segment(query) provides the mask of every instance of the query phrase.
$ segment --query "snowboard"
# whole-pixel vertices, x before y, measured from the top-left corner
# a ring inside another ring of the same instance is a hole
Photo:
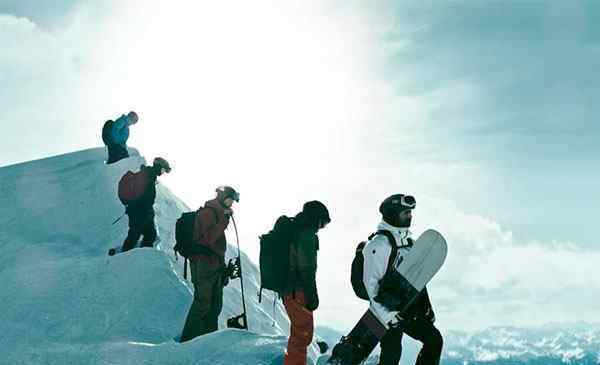
[[[415,242],[409,252],[403,255],[403,259],[396,270],[404,279],[405,295],[401,300],[401,307],[405,308],[400,313],[408,309],[426,285],[441,268],[447,255],[447,244],[441,233],[431,229],[424,232]],[[341,365],[353,365],[362,363],[371,353],[388,330],[387,325],[381,322],[369,308],[347,336],[342,337],[341,341],[333,348],[332,355],[326,364]]]

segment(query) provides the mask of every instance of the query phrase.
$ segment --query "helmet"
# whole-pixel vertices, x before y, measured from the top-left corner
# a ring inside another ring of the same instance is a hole
[[[392,217],[405,210],[414,209],[416,206],[416,201],[414,197],[410,195],[399,194],[395,194],[386,198],[381,204],[379,208],[380,213],[385,217]]]
[[[310,201],[305,203],[302,211],[309,221],[314,222],[319,228],[323,227],[331,221],[328,209],[322,202],[314,200],[316,201]]]
[[[131,124],[135,124],[139,121],[139,117],[137,113],[134,111],[130,111],[127,115],[128,119],[130,123]]]
[[[216,190],[218,200],[223,201],[228,198],[230,198],[235,201],[239,203],[239,194],[235,189],[230,186],[219,186]]]
[[[153,162],[153,167],[159,168],[160,169],[164,169],[168,174],[171,170],[171,168],[169,164],[164,158],[160,157],[156,157]]]

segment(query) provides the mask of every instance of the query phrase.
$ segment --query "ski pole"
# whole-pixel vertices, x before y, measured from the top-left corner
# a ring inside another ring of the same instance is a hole
[[[120,217],[115,220],[112,224],[113,225],[115,224],[123,218],[126,214],[126,212],[124,212]]]
[[[245,301],[244,289],[242,269],[241,260],[241,252],[237,227],[235,220],[232,215],[231,218],[233,223],[236,236],[238,254],[237,261],[238,259],[240,277],[241,291],[242,298],[243,312],[242,316],[244,320],[243,328],[247,330],[248,328],[247,319],[247,315]]]

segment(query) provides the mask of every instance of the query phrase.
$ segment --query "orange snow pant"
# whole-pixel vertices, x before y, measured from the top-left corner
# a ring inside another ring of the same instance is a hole
[[[313,317],[313,313],[304,307],[306,303],[304,294],[301,290],[293,294],[291,294],[284,297],[284,306],[291,322],[290,335],[288,342],[287,351],[285,355],[284,365],[306,365],[307,349],[312,342],[314,329]]]

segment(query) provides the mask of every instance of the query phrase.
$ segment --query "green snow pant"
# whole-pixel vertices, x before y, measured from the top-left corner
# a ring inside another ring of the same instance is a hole
[[[200,260],[190,262],[190,268],[192,280],[194,287],[194,298],[185,323],[181,339],[181,343],[187,341],[199,336],[213,332],[218,331],[218,318],[223,306],[223,268],[210,268],[207,263]]]

